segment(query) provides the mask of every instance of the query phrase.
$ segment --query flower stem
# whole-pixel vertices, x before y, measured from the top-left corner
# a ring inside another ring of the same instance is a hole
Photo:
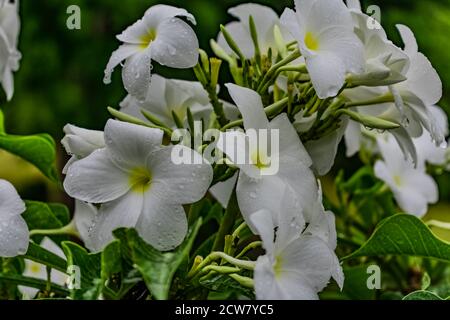
[[[74,236],[80,238],[80,235],[76,228],[74,220],[72,220],[69,224],[61,228],[55,229],[39,229],[31,230],[30,233],[30,237],[37,235],[50,235],[48,236],[55,235],[67,235]]]
[[[255,248],[263,246],[262,245],[262,241],[256,241],[247,245],[236,257],[236,259],[240,258],[241,257],[247,253],[249,251]]]
[[[229,276],[233,279],[240,283],[243,286],[247,288],[253,289],[254,287],[254,282],[252,278],[247,277],[236,274],[230,274]]]

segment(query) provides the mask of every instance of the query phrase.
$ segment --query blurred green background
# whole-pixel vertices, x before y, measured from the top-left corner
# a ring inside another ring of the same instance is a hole
[[[48,132],[58,141],[63,137],[62,127],[67,123],[93,129],[102,129],[108,117],[106,106],[117,106],[125,94],[121,81],[119,70],[114,73],[112,85],[105,86],[102,81],[104,68],[112,52],[120,44],[114,36],[142,16],[147,8],[161,2],[149,0],[42,0],[38,1],[22,0],[20,6],[22,25],[19,48],[23,55],[20,71],[15,74],[15,94],[12,102],[2,105],[6,118],[6,126],[9,133],[26,134]],[[443,80],[445,93],[440,105],[450,113],[450,0],[372,0],[363,2],[364,7],[374,4],[379,5],[382,11],[382,24],[394,42],[401,46],[394,24],[401,23],[410,26],[417,37],[421,51],[431,60]],[[62,193],[46,182],[37,171],[20,161],[2,152],[0,156],[0,177],[9,179],[17,186],[24,197],[39,200],[64,201]],[[239,0],[222,1],[202,0],[164,1],[163,3],[186,8],[197,18],[198,24],[195,29],[199,38],[201,47],[209,51],[209,39],[216,37],[220,23],[225,23],[233,19],[226,13],[228,8],[243,2]],[[81,30],[69,30],[66,26],[67,6],[77,4],[81,9]],[[193,73],[189,70],[169,70],[156,65],[154,71],[169,77],[193,79]],[[438,177],[441,189],[441,200],[450,201],[449,174],[444,174]],[[286,6],[293,7],[293,1],[283,0],[273,1],[261,0],[256,2],[271,6],[280,14]],[[339,157],[337,165],[350,167],[352,163]],[[60,167],[67,159],[60,147]],[[438,214],[449,214],[448,206],[443,207]],[[0,92],[0,100],[5,102],[4,93]]]

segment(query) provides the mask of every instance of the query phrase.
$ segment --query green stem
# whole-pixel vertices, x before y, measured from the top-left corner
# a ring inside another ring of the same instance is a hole
[[[252,278],[246,277],[236,274],[230,274],[229,276],[233,279],[240,283],[243,286],[247,288],[253,289],[254,287],[254,282]]]
[[[289,97],[286,97],[264,108],[264,110],[267,116],[270,117],[275,115],[282,111],[289,101]],[[240,126],[243,124],[243,119],[239,119],[234,121],[227,124],[221,128],[221,131],[225,131],[232,128]]]
[[[66,235],[73,236],[79,238],[80,238],[80,234],[76,228],[74,220],[72,220],[69,224],[61,228],[55,229],[39,229],[31,230],[30,233],[30,237],[37,235],[45,235],[49,236],[56,235]]]
[[[349,102],[345,104],[345,108],[349,108],[361,106],[368,106],[372,105],[385,103],[394,102],[394,97],[389,93],[384,95],[376,98],[363,101],[361,101]]]
[[[223,217],[213,245],[212,251],[216,251],[222,249],[224,245],[224,239],[226,235],[230,233],[236,218],[240,213],[239,207],[237,201],[237,197],[235,189],[234,189],[227,208]]]
[[[255,248],[263,246],[262,245],[262,241],[256,241],[247,245],[236,257],[236,259],[240,258],[241,257],[247,253],[249,251]]]
[[[172,130],[165,128],[153,125],[150,124],[143,121],[138,118],[129,115],[110,107],[107,107],[108,112],[113,116],[122,121],[134,124],[145,126],[150,128],[154,128],[162,130],[166,135],[170,138],[172,134]]]
[[[258,87],[257,92],[261,94],[266,86],[267,82],[269,82],[276,73],[279,68],[283,67],[301,56],[300,51],[297,49],[285,58],[274,65],[268,70],[263,79]]]

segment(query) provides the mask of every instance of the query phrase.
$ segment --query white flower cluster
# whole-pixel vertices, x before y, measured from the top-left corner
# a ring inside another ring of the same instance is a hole
[[[94,251],[101,250],[112,238],[112,231],[119,227],[135,227],[143,238],[157,249],[170,250],[182,243],[187,231],[186,217],[182,205],[197,202],[209,191],[226,208],[234,188],[241,213],[252,231],[261,236],[266,253],[257,260],[254,275],[257,298],[314,299],[332,277],[342,286],[343,274],[335,254],[336,242],[334,215],[323,208],[321,191],[314,174],[325,175],[332,167],[339,143],[345,135],[349,156],[359,150],[368,136],[377,141],[383,159],[376,163],[375,172],[392,190],[400,206],[409,213],[420,215],[426,213],[427,203],[437,201],[437,187],[426,173],[421,148],[443,143],[446,132],[443,115],[435,106],[442,94],[440,79],[428,61],[418,50],[412,33],[405,26],[398,26],[406,47],[400,49],[389,40],[380,25],[372,29],[367,22],[371,18],[361,12],[358,2],[353,0],[348,7],[340,0],[297,0],[295,11],[287,8],[280,18],[271,8],[253,4],[243,4],[228,11],[239,20],[225,26],[212,46],[218,56],[229,63],[234,76],[240,61],[268,55],[270,65],[285,60],[286,73],[275,73],[274,85],[261,84],[250,89],[239,83],[225,85],[235,105],[221,101],[228,120],[241,119],[244,130],[227,130],[221,134],[217,146],[239,172],[227,180],[210,186],[213,176],[212,164],[203,159],[200,165],[174,165],[170,159],[173,149],[184,148],[195,158],[203,157],[196,151],[177,145],[163,145],[163,130],[112,120],[108,121],[104,133],[87,130],[68,125],[63,143],[73,157],[67,167],[65,189],[72,197],[101,206],[89,208],[94,217],[86,244]],[[149,119],[159,126],[173,130],[188,125],[189,115],[213,128],[217,114],[206,88],[200,83],[169,79],[151,73],[151,60],[176,68],[194,67],[198,59],[198,41],[191,28],[182,18],[195,24],[194,16],[182,9],[159,5],[150,8],[142,18],[117,37],[124,43],[113,55],[105,71],[107,83],[114,67],[123,61],[122,80],[129,94],[121,104],[122,112],[141,121]],[[292,117],[285,112],[269,118],[262,99],[265,90],[297,93],[313,90],[315,99],[308,110],[300,110]],[[238,141],[246,141],[248,130],[278,129],[280,138],[276,156],[261,148],[250,151],[253,163],[239,164],[235,157],[248,151]],[[336,127],[317,137],[301,140],[318,122]],[[310,83],[310,87],[289,87],[290,72],[297,72]],[[277,162],[278,172],[268,175],[261,174],[267,169],[261,159]],[[327,111],[319,112],[321,105],[329,106]],[[390,133],[373,132],[373,128]]]
[[[62,143],[72,158],[66,165],[64,187],[69,195],[78,200],[75,222],[86,246],[93,252],[101,251],[113,238],[112,232],[119,227],[134,227],[142,238],[158,250],[167,251],[176,248],[186,237],[188,226],[184,205],[195,203],[210,193],[226,208],[234,191],[240,211],[251,231],[261,237],[265,252],[254,264],[254,285],[257,299],[315,299],[332,277],[342,289],[344,277],[336,255],[336,231],[334,214],[324,209],[320,184],[315,177],[327,174],[334,163],[338,145],[345,136],[348,156],[363,149],[382,156],[375,164],[375,174],[391,188],[398,203],[408,214],[425,215],[428,203],[437,202],[437,186],[425,171],[425,163],[444,165],[447,158],[445,153],[446,117],[436,105],[442,96],[442,83],[427,58],[419,52],[412,32],[405,26],[398,27],[406,48],[402,49],[390,42],[381,26],[367,23],[371,18],[362,12],[358,1],[349,1],[348,6],[341,0],[295,0],[295,10],[286,9],[280,17],[270,8],[254,4],[245,4],[230,9],[229,13],[238,19],[224,27],[212,47],[217,56],[228,62],[235,82],[224,85],[235,104],[218,100],[217,69],[199,48],[197,38],[189,23],[195,24],[195,18],[185,10],[163,5],[152,6],[142,18],[116,37],[123,43],[113,54],[105,70],[105,82],[109,83],[113,69],[121,63],[123,84],[128,94],[115,114],[121,121],[109,119],[103,132],[67,125]],[[169,142],[164,137],[178,128],[189,127],[193,120],[200,120],[206,127],[221,129],[217,147],[227,157],[224,161],[232,170],[230,176],[212,186],[215,165],[204,159],[200,150]],[[203,66],[208,65],[209,87],[201,80],[207,75],[195,69],[199,83],[164,78],[152,73],[152,60],[172,68],[197,68],[199,59]],[[278,130],[279,139],[275,154],[270,147],[249,150],[237,141],[248,141],[250,130]],[[24,205],[18,201],[0,203],[0,218],[8,223],[23,224],[19,217]],[[175,164],[172,155],[186,153],[194,164]],[[26,243],[13,242],[21,249],[10,248],[0,255],[5,256],[23,252]],[[250,151],[250,163],[240,163],[236,157]],[[5,183],[0,195],[14,192]],[[264,174],[275,161],[278,171]],[[249,68],[249,60],[257,62]],[[255,83],[258,73],[262,77]]]

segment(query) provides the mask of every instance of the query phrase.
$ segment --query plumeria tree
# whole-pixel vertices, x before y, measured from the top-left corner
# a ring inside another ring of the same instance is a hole
[[[450,153],[447,148],[448,119],[437,105],[442,95],[442,82],[428,59],[420,52],[412,30],[403,25],[397,25],[403,44],[400,48],[390,41],[379,22],[364,13],[358,0],[296,0],[293,7],[279,13],[260,4],[244,4],[228,9],[235,21],[220,27],[219,35],[210,42],[213,57],[200,48],[195,32],[196,18],[184,9],[165,5],[155,5],[116,37],[121,42],[105,68],[104,84],[110,83],[114,69],[121,68],[123,85],[128,94],[115,108],[108,107],[111,116],[102,132],[67,124],[63,129],[66,136],[60,141],[71,158],[61,170],[55,167],[55,143],[49,135],[17,136],[5,132],[3,115],[0,111],[0,147],[27,160],[75,200],[73,213],[63,204],[22,200],[12,184],[0,179],[0,298],[135,299],[219,299],[253,298],[260,299],[440,299],[450,297],[450,245],[433,234],[430,227],[450,228],[442,221],[422,221],[429,205],[438,202],[438,186],[432,176],[449,169]],[[18,1],[0,2],[0,79],[8,100],[13,96],[13,71],[17,71],[21,55],[17,48],[19,29]],[[193,81],[165,78],[152,71],[154,63],[173,68],[192,69]],[[360,166],[348,172],[334,164],[341,141],[349,158],[358,154]],[[229,83],[218,83],[226,72],[233,81]]]

